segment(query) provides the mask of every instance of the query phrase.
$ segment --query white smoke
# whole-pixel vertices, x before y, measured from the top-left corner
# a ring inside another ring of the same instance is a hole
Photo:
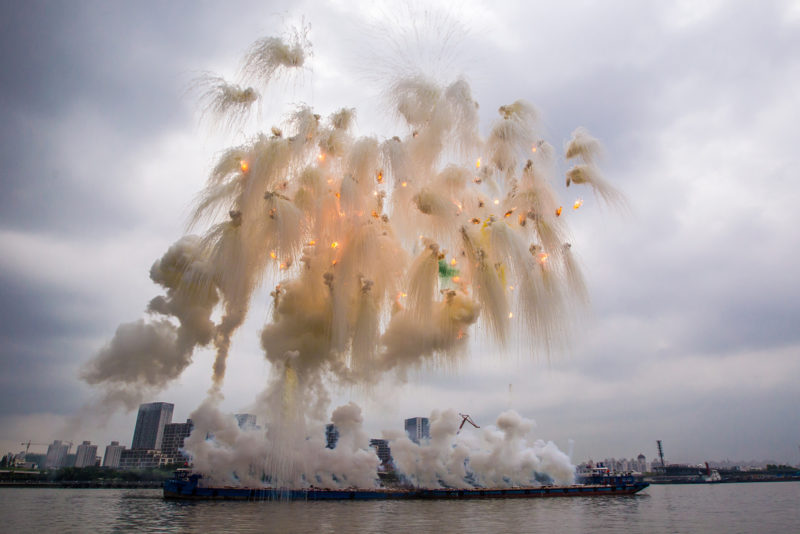
[[[341,427],[340,447],[325,450],[321,431],[330,405],[329,386],[371,386],[388,376],[405,376],[407,369],[449,367],[464,357],[472,326],[479,323],[497,345],[504,347],[517,325],[544,351],[563,341],[577,306],[587,301],[585,284],[567,242],[567,221],[553,187],[556,151],[542,136],[535,107],[521,99],[501,107],[485,140],[478,128],[478,104],[463,77],[449,83],[405,67],[389,78],[385,93],[403,134],[386,139],[353,134],[355,110],[345,107],[326,118],[301,104],[281,123],[222,153],[197,201],[190,223],[203,234],[181,238],[151,269],[151,278],[167,290],[148,304],[151,319],[121,325],[113,339],[84,369],[83,379],[104,389],[108,399],[124,400],[130,410],[138,396],[161,390],[190,364],[194,347],[213,344],[216,351],[211,394],[193,416],[197,428],[185,445],[197,467],[215,481],[284,486],[318,484],[373,485],[377,458],[366,448],[359,407],[348,405],[333,412]],[[536,472],[561,482],[571,480],[571,466],[553,444],[530,440],[531,422],[510,411],[499,416],[495,429],[481,431],[478,442],[456,436],[452,412],[435,413],[430,444],[417,446],[395,439],[398,465],[417,484],[528,484]],[[263,432],[239,429],[217,409],[233,336],[246,319],[254,293],[265,284],[272,288],[272,315],[259,337],[271,367],[270,382],[255,404],[266,420]],[[244,59],[241,80],[229,82],[209,74],[202,83],[206,107],[223,125],[239,123],[258,97],[249,82],[263,89],[279,78],[308,67],[311,53],[307,25],[284,38],[268,37],[255,42]],[[606,202],[621,203],[624,197],[598,174],[599,142],[578,128],[564,156],[583,160],[567,173],[568,184],[588,185]],[[216,325],[210,318],[218,307],[222,317]]]
[[[432,412],[430,419],[430,439],[418,444],[405,437],[396,437],[390,440],[391,451],[398,471],[416,486],[461,488],[476,487],[503,487],[536,485],[548,480],[561,484],[572,484],[575,469],[567,455],[562,452],[552,443],[533,439],[531,433],[535,425],[533,421],[522,417],[512,409],[499,415],[493,427],[481,428],[468,433],[457,434],[460,417],[452,410]]]

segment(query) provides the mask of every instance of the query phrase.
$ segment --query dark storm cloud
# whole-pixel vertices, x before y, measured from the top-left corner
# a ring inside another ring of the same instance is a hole
[[[130,161],[125,161],[171,127],[187,122],[191,104],[185,93],[198,65],[207,67],[216,47],[228,35],[217,28],[220,19],[225,19],[224,7],[212,7],[180,2],[128,3],[86,2],[23,2],[3,4],[0,30],[0,116],[4,117],[0,126],[3,194],[0,198],[0,226],[11,229],[108,235],[136,223],[140,208],[118,193],[135,177],[130,176]]]
[[[98,313],[84,313],[91,310],[99,311],[101,303],[82,294],[39,284],[33,284],[5,272],[0,278],[0,348],[2,366],[0,377],[0,414],[31,413],[50,411],[67,414],[76,409],[82,393],[77,381],[75,368],[81,360],[77,355],[88,348],[82,338],[100,335],[105,331]]]

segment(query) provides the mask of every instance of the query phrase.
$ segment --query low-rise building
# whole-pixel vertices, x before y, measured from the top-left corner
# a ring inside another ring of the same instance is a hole
[[[162,452],[159,450],[137,449],[126,449],[121,451],[120,458],[119,469],[126,470],[156,468],[165,463],[162,459]]]

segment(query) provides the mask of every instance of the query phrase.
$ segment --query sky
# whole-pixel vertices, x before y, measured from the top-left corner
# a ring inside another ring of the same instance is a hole
[[[505,352],[477,335],[468,359],[455,369],[426,369],[374,391],[334,390],[334,402],[358,402],[370,433],[401,428],[402,419],[449,407],[471,415],[479,425],[489,425],[508,407],[536,421],[535,435],[567,450],[574,443],[574,461],[656,455],[656,439],[662,439],[668,462],[772,460],[800,464],[800,230],[798,169],[800,164],[800,2],[676,1],[465,2],[442,3],[437,10],[457,22],[450,49],[436,56],[443,83],[461,75],[471,83],[486,134],[499,106],[523,97],[540,109],[549,142],[560,148],[577,126],[587,127],[604,144],[603,172],[629,198],[630,214],[609,210],[587,192],[583,208],[571,214],[572,245],[583,266],[592,303],[565,348],[545,355],[518,344]],[[385,31],[409,21],[394,1],[374,7],[371,2],[30,2],[0,5],[0,251],[0,451],[19,451],[21,442],[47,443],[55,439],[130,444],[136,413],[117,413],[104,424],[87,420],[77,429],[73,416],[100,394],[79,378],[80,370],[111,339],[118,324],[142,318],[148,301],[160,291],[147,277],[151,264],[185,232],[190,207],[221,150],[240,141],[202,126],[189,86],[204,70],[233,76],[248,45],[262,36],[281,35],[292,22],[310,23],[314,57],[301,75],[274,87],[262,104],[265,130],[299,102],[309,103],[324,116],[345,105],[358,108],[358,132],[388,138],[398,130],[380,100],[380,78],[396,56],[415,59],[414,43],[388,38]],[[270,316],[269,296],[262,292],[233,342],[222,407],[231,412],[245,412],[268,381],[270,368],[259,346],[258,333]],[[174,421],[183,421],[201,403],[211,382],[212,351],[200,349],[180,379],[151,400],[175,403]],[[420,35],[423,49],[441,37],[434,31]],[[558,184],[567,203],[576,193]]]

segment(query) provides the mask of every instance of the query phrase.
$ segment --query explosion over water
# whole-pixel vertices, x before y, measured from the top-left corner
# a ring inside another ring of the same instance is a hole
[[[587,301],[586,287],[568,241],[567,217],[551,184],[556,178],[556,149],[542,138],[535,108],[521,99],[502,106],[487,136],[479,132],[478,106],[465,79],[442,82],[417,73],[392,79],[387,88],[392,113],[404,126],[405,135],[386,138],[354,135],[355,109],[345,107],[324,118],[307,105],[296,106],[286,121],[221,154],[198,198],[189,225],[202,233],[182,237],[153,265],[149,276],[166,290],[148,303],[149,319],[121,325],[110,342],[83,370],[83,379],[104,389],[107,401],[133,408],[143,397],[161,391],[191,363],[195,347],[214,347],[213,386],[206,401],[191,415],[196,428],[185,444],[196,469],[215,482],[278,486],[374,486],[379,461],[363,432],[361,409],[353,403],[334,409],[331,419],[341,434],[336,449],[326,449],[322,427],[329,417],[329,385],[370,387],[391,373],[402,375],[421,366],[445,367],[464,357],[474,325],[479,324],[499,347],[505,346],[513,329],[547,351],[564,336],[576,307]],[[573,470],[568,457],[551,444],[529,439],[534,423],[509,410],[498,417],[495,426],[467,435],[456,432],[460,417],[448,409],[431,415],[431,441],[418,445],[402,435],[387,433],[397,469],[413,484],[450,486],[530,484],[538,472],[560,482],[570,482]],[[259,39],[248,52],[237,84],[209,74],[198,80],[204,110],[223,129],[242,124],[273,80],[305,67],[312,51],[305,30],[284,38]],[[257,401],[267,418],[265,429],[242,429],[217,410],[233,336],[247,316],[253,294],[264,285],[272,288],[272,319],[261,330],[261,345],[271,366],[270,382]],[[580,127],[566,147],[565,158],[576,162],[566,175],[566,185],[586,186],[611,205],[625,202],[621,194],[602,178],[597,162],[601,144]],[[211,320],[218,308],[222,318]]]

